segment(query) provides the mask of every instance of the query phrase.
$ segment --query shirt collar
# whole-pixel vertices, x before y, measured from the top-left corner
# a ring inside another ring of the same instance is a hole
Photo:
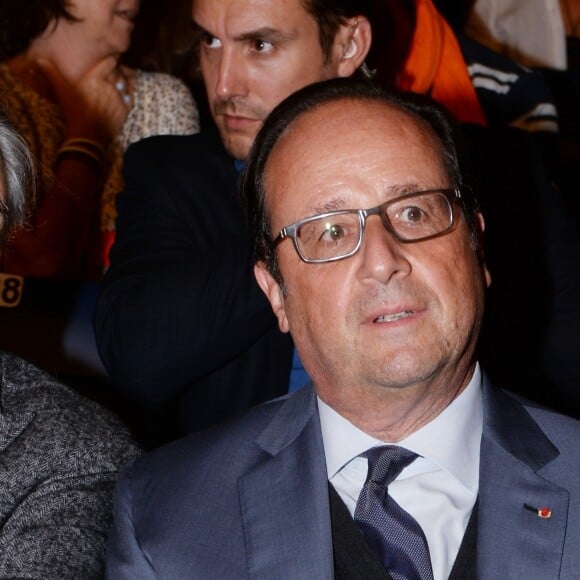
[[[477,490],[479,475],[479,453],[483,422],[482,376],[477,363],[472,378],[465,389],[433,420],[396,444],[414,452],[428,459],[457,479],[469,490]],[[373,446],[382,445],[386,443],[363,432],[318,398],[318,405],[329,480],[353,459]]]

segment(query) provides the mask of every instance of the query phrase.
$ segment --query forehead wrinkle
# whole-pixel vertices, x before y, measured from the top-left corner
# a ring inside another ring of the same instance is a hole
[[[279,180],[283,180],[286,184],[294,182],[292,176],[302,173],[301,169],[316,162],[312,157],[303,157],[301,151],[292,155],[292,160],[286,151],[288,141],[292,138],[294,124],[291,124],[282,134],[273,147],[265,166],[264,175],[264,188],[266,196],[266,206],[272,218],[271,191],[274,186],[276,190],[276,197],[279,204],[284,202],[287,197],[301,192],[295,191],[286,185],[282,186]],[[296,217],[293,222],[323,213],[344,209],[349,196],[335,193],[332,197],[303,210],[302,215]],[[335,184],[329,188],[341,189],[339,184]],[[353,189],[343,184],[342,190]],[[272,168],[273,163],[276,167],[275,173]],[[299,133],[297,139],[303,138]],[[320,192],[321,197],[325,192]]]
[[[335,179],[321,184],[315,184],[312,188],[320,201],[308,206],[295,221],[320,214],[336,211],[369,209],[353,202],[353,198],[357,199],[358,195],[367,190],[369,185],[364,179],[358,181],[359,175],[345,175],[342,160],[338,158],[330,161],[324,169],[334,169]],[[282,199],[286,196],[301,193],[285,186],[285,190],[281,190],[280,179],[276,179],[274,173],[279,176],[281,167],[284,174],[282,178],[286,183],[294,183],[293,177],[311,170],[312,165],[316,169],[318,160],[311,156],[303,157],[301,150],[294,152],[292,156],[287,155],[285,149],[292,140],[292,125],[283,134],[275,145],[267,162],[266,172],[270,188],[274,185]],[[446,183],[428,183],[420,182],[409,175],[409,181],[388,185],[382,182],[380,178],[375,179],[370,185],[372,189],[383,195],[382,203],[404,195],[428,189],[442,188],[447,187]],[[382,158],[373,162],[374,168],[384,166],[387,173],[391,160]],[[271,159],[275,157],[276,172],[268,171]]]

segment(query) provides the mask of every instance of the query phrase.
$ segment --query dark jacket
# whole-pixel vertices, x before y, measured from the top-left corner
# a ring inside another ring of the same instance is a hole
[[[119,467],[139,455],[139,450],[125,427],[107,411],[58,382],[29,363],[12,355],[0,352],[0,577],[46,580],[90,580],[104,577],[105,540],[112,518],[112,500]]]
[[[99,353],[119,390],[156,413],[153,420],[159,427],[165,421],[184,432],[200,429],[285,392],[288,387],[292,350],[291,338],[280,333],[268,302],[255,282],[246,219],[236,195],[236,172],[233,159],[227,155],[217,133],[213,131],[186,137],[165,136],[148,139],[130,147],[124,163],[125,190],[118,197],[117,239],[111,255],[111,266],[106,276],[96,313],[95,324]]]

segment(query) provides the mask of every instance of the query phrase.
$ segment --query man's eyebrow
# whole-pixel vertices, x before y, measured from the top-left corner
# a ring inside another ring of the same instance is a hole
[[[311,207],[307,212],[307,216],[315,216],[319,214],[322,214],[335,211],[340,211],[346,209],[352,209],[345,206],[344,198],[340,197],[336,197],[322,204]]]
[[[411,183],[407,184],[400,184],[386,188],[385,192],[389,198],[394,198],[403,195],[420,191],[427,189],[431,189],[431,187],[420,186],[419,184],[415,183]]]
[[[274,42],[279,42],[279,43],[291,40],[297,37],[298,31],[294,30],[291,32],[283,32],[278,29],[267,27],[262,27],[260,28],[243,33],[235,37],[235,41],[250,41],[264,39]]]
[[[192,40],[194,45],[200,42],[201,38],[205,36],[211,36],[211,34],[196,22],[192,20],[190,23],[190,27],[192,34]]]
[[[193,19],[190,23],[191,29],[192,30],[194,34],[198,35],[205,34],[211,35],[211,33],[198,23],[194,20]]]

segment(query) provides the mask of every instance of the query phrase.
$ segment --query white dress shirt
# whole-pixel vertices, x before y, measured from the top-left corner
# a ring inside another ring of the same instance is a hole
[[[424,531],[429,547],[435,580],[447,580],[459,550],[478,493],[480,445],[483,425],[483,410],[480,368],[477,364],[473,376],[464,391],[441,413],[432,421],[396,444],[417,453],[419,457],[399,474],[389,487],[389,493],[398,504],[415,518]],[[366,458],[359,456],[371,447],[389,444],[363,432],[318,398],[318,405],[329,480],[333,485],[353,516],[358,498],[366,479],[368,465]]]

